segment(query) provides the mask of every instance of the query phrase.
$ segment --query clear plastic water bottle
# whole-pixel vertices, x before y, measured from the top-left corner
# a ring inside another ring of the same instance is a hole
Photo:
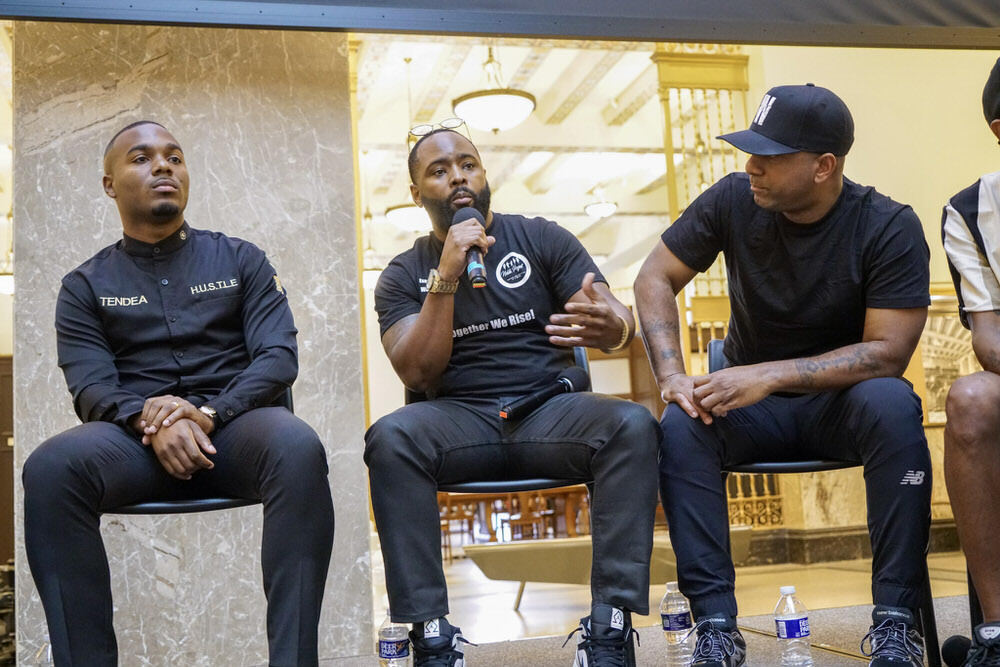
[[[669,667],[687,667],[691,660],[695,638],[691,633],[692,623],[690,608],[688,601],[679,591],[677,582],[673,581],[666,584],[666,592],[661,601],[660,610],[663,631],[667,642],[666,663]]]
[[[794,586],[783,586],[779,589],[781,595],[775,607],[774,614],[779,646],[781,650],[781,667],[811,667],[813,663],[810,651],[810,630],[807,609],[795,595],[796,590]]]
[[[410,667],[410,644],[407,625],[393,622],[388,612],[378,631],[378,641],[377,650],[380,667]]]

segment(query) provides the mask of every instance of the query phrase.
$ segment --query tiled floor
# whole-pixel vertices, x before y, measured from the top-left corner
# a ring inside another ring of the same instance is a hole
[[[450,620],[461,627],[466,637],[475,642],[494,642],[522,638],[564,634],[576,627],[579,618],[589,612],[590,593],[587,586],[528,583],[518,612],[513,610],[518,583],[487,580],[472,562],[466,559],[457,559],[445,568],[449,586]],[[792,584],[797,587],[799,597],[811,610],[867,604],[871,602],[870,559],[807,565],[781,565],[737,568],[737,596],[741,617],[772,613],[780,585]],[[966,591],[964,557],[959,553],[933,554],[929,560],[934,597],[964,595]],[[654,615],[634,618],[634,625],[639,628],[658,624],[656,612],[663,591],[663,581],[650,588],[650,608]]]

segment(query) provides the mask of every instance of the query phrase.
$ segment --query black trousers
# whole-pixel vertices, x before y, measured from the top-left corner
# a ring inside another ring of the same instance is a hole
[[[660,432],[654,419],[642,405],[594,393],[573,393],[556,396],[519,422],[507,423],[498,414],[502,399],[438,399],[408,405],[378,420],[366,433],[365,460],[369,467],[373,508],[385,564],[387,590],[392,617],[395,622],[420,622],[448,614],[447,590],[441,560],[439,513],[436,495],[438,484],[480,480],[502,480],[546,477],[595,482],[591,503],[593,553],[591,584],[593,600],[644,614],[648,613],[649,566],[656,499],[655,457]]]
[[[23,470],[26,551],[31,571],[43,604],[56,665],[94,667],[117,666],[117,648],[112,622],[112,600],[109,569],[99,526],[101,513],[123,505],[143,501],[223,496],[263,500],[262,569],[267,608],[267,628],[271,666],[317,665],[318,661],[318,620],[333,542],[334,520],[325,451],[315,431],[283,407],[250,410],[210,436],[218,454],[210,456],[216,467],[195,473],[190,481],[176,480],[164,471],[150,447],[143,446],[136,437],[114,424],[99,422],[86,423],[52,437],[30,454]]]
[[[874,603],[915,609],[919,607],[930,521],[931,464],[923,427],[920,401],[906,382],[892,377],[867,380],[844,390],[785,397],[771,395],[755,405],[733,411],[707,426],[672,403],[663,414],[660,465],[661,492],[676,556],[680,589],[690,601],[695,618],[717,612],[736,617],[737,607],[734,592],[735,573],[728,547],[728,509],[725,485],[720,472],[724,466],[744,462],[824,458],[858,462],[863,465],[873,563],[872,587]]]

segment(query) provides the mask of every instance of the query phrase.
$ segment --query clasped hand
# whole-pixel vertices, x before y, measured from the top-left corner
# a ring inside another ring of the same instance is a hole
[[[215,454],[216,450],[207,435],[214,429],[214,421],[185,399],[170,395],[147,398],[142,412],[136,420],[137,431],[142,432],[142,444],[151,446],[161,464],[170,475],[183,480],[189,480],[194,472],[200,469],[211,469],[215,465],[205,454]]]
[[[588,301],[568,301],[564,307],[566,312],[553,314],[550,318],[550,324],[545,327],[550,342],[556,345],[567,347],[583,346],[604,349],[615,347],[622,339],[622,321],[604,295],[597,291],[594,286],[595,273],[589,271],[582,280],[581,291]]]
[[[759,370],[751,366],[738,366],[723,369],[706,375],[692,377],[682,373],[677,373],[668,377],[661,385],[661,397],[665,403],[675,402],[692,418],[699,418],[706,424],[712,424],[713,417],[726,417],[729,411],[754,404],[769,395],[771,391]]]

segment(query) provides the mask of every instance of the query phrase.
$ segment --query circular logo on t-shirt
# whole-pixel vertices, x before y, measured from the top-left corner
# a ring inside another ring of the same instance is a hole
[[[500,283],[509,288],[515,288],[520,286],[525,283],[530,276],[531,272],[531,267],[526,258],[522,255],[516,252],[510,252],[501,260],[496,270],[496,278]]]

